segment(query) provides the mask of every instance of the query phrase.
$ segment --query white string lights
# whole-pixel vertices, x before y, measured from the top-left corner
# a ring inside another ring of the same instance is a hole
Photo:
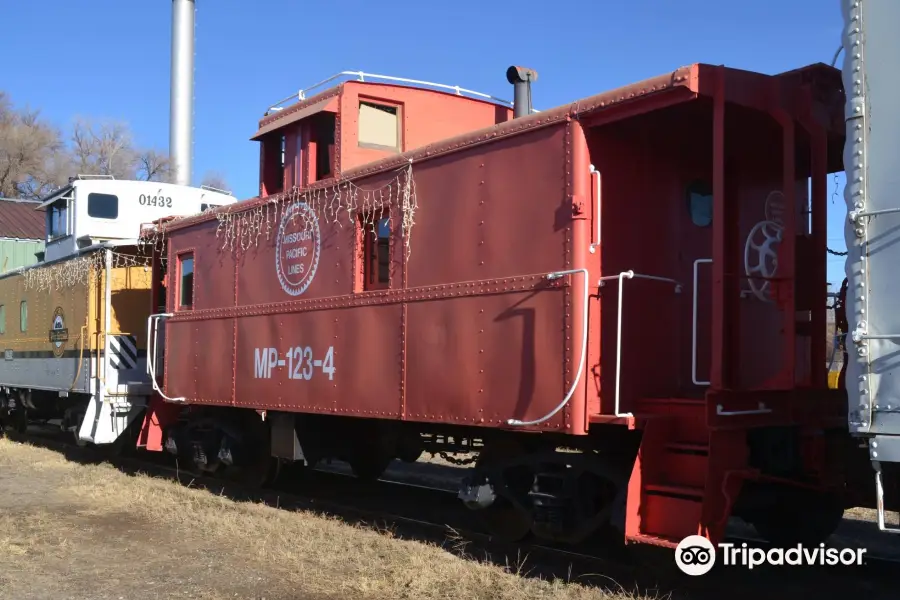
[[[40,292],[48,292],[71,288],[80,285],[87,285],[90,279],[105,268],[105,252],[101,250],[89,254],[47,265],[30,267],[22,272],[26,290],[34,290]],[[111,255],[111,265],[113,269],[129,267],[150,267],[150,257],[130,255],[113,251]]]
[[[308,190],[293,189],[287,192],[269,197],[266,201],[246,210],[221,210],[216,214],[218,222],[216,237],[221,240],[221,250],[242,251],[259,245],[259,238],[271,239],[286,211],[297,203],[306,204],[319,220],[343,226],[359,222],[364,230],[376,233],[378,221],[386,217],[391,231],[399,211],[402,238],[408,259],[411,252],[410,232],[415,223],[415,213],[418,207],[411,159],[409,164],[399,169],[389,182],[377,188],[363,188],[350,181],[337,182],[330,186]],[[139,244],[142,254],[147,246],[163,251],[167,229],[187,216],[166,221],[143,231]],[[304,228],[313,228],[313,223],[306,222]]]

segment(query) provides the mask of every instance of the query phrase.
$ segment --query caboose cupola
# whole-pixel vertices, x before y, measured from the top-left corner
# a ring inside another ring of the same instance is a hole
[[[511,120],[512,116],[511,103],[482,93],[442,84],[349,71],[345,71],[278,102],[268,109],[251,139],[260,142],[260,196],[268,196],[293,188],[304,188],[318,181],[339,176],[342,171],[455,136]],[[310,92],[347,77],[356,77],[310,96]]]

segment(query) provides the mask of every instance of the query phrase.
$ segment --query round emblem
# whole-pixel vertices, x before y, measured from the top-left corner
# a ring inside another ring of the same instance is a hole
[[[297,202],[286,208],[281,218],[277,234],[276,251],[276,270],[281,287],[289,295],[298,296],[304,293],[314,278],[320,255],[321,245],[318,219],[310,207],[305,203]]]
[[[49,334],[50,341],[53,346],[53,353],[58,358],[62,356],[65,350],[65,344],[68,340],[68,332],[65,323],[64,312],[61,307],[57,307],[54,312],[51,328]]]

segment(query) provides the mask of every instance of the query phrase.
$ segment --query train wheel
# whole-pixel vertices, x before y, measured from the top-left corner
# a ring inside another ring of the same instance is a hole
[[[506,498],[499,497],[492,505],[480,512],[482,522],[493,537],[505,542],[520,542],[529,535],[531,528],[531,520],[522,514],[522,511]]]
[[[809,547],[824,543],[834,532],[842,521],[844,512],[843,504],[836,494],[810,492],[806,493],[797,492],[783,495],[777,504],[754,515],[749,521],[760,536],[776,547],[786,547],[800,544]]]
[[[24,406],[18,405],[13,412],[12,424],[14,431],[20,434],[25,434],[28,427],[28,419],[27,410]]]
[[[281,472],[281,461],[277,458],[271,456],[270,428],[267,423],[260,422],[252,426],[243,427],[241,445],[243,456],[240,466],[226,466],[221,473],[224,478],[244,486],[255,488],[259,488],[273,484]]]
[[[76,427],[71,433],[73,437],[74,442],[77,447],[86,447],[88,443],[87,441],[83,440],[79,437],[79,428]]]
[[[359,479],[365,481],[373,482],[379,479],[393,460],[389,455],[375,451],[373,452],[357,451],[349,458],[348,462],[355,476]]]
[[[533,481],[533,474],[529,468],[523,466],[505,467],[503,463],[521,456],[526,452],[521,445],[511,440],[502,439],[490,442],[480,453],[474,469],[491,473],[493,482],[498,475],[506,492],[497,494],[496,500],[487,507],[477,511],[482,523],[491,535],[504,542],[520,542],[529,535],[533,522],[532,515],[514,498],[526,495]]]

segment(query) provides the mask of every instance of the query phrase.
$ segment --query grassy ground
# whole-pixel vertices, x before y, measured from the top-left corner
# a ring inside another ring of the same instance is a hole
[[[668,552],[663,567],[646,565],[633,572],[607,570],[590,578],[598,587],[519,576],[521,566],[503,567],[460,556],[434,544],[399,539],[390,533],[356,526],[311,512],[292,512],[251,503],[243,503],[161,479],[128,475],[108,465],[84,465],[68,461],[56,452],[0,439],[0,599],[21,600],[231,599],[302,600],[488,599],[513,600],[535,599],[572,600],[670,597],[676,600],[748,600],[808,597],[846,598],[863,594],[869,600],[897,597],[895,583],[843,568],[808,569],[793,567],[723,568],[702,577],[670,576],[664,567],[674,568]],[[835,545],[872,547],[872,522],[848,521],[863,526],[866,543],[856,544],[855,535],[839,535]],[[652,590],[648,595],[616,591],[622,588]],[[896,539],[877,538],[896,548]]]
[[[18,600],[55,599],[260,598],[273,599],[365,598],[542,599],[635,598],[576,585],[519,577],[498,567],[460,558],[436,546],[396,539],[389,534],[347,525],[339,520],[306,513],[289,512],[257,504],[239,503],[206,492],[143,476],[128,476],[107,465],[78,465],[49,450],[0,440],[0,597]]]

